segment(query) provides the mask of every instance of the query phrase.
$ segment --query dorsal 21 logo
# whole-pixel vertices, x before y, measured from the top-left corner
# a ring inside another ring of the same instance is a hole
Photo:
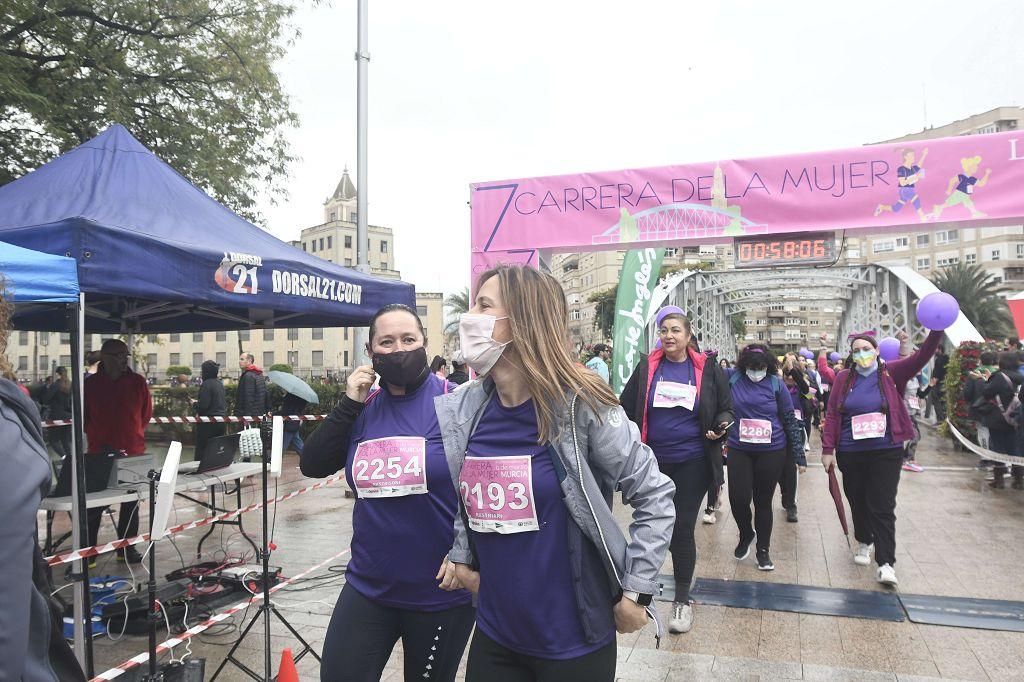
[[[229,293],[252,294],[257,294],[259,290],[258,268],[263,265],[261,257],[248,254],[230,252],[226,252],[215,274],[215,283]]]

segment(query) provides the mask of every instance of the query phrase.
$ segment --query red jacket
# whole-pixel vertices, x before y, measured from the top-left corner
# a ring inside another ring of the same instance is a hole
[[[87,453],[98,453],[108,448],[125,451],[129,456],[145,453],[144,431],[152,416],[152,401],[146,380],[140,375],[128,370],[115,381],[109,378],[102,370],[86,379],[84,389],[84,427],[88,443]]]

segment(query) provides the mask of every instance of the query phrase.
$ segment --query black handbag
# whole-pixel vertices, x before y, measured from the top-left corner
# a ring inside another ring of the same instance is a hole
[[[995,412],[996,406],[994,401],[980,396],[973,401],[969,407],[969,415],[977,420],[989,416]]]

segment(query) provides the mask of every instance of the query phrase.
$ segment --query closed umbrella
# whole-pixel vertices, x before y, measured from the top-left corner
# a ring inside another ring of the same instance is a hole
[[[833,499],[841,526],[844,532],[848,546],[850,546],[848,524],[839,484],[835,472],[835,467],[833,466],[827,470],[829,491]]]
[[[303,399],[308,403],[319,404],[319,398],[315,391],[304,381],[295,375],[285,372],[275,370],[268,373],[269,379],[275,384],[282,388],[286,392]]]

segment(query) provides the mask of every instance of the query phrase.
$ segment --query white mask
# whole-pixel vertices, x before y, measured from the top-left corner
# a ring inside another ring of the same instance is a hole
[[[510,342],[502,343],[493,340],[493,332],[496,322],[507,317],[495,317],[490,315],[465,313],[460,316],[459,325],[459,333],[461,349],[465,362],[471,369],[479,374],[485,374],[494,366],[499,359],[504,349]]]
[[[767,370],[761,369],[763,370],[746,370],[746,373],[749,379],[753,382],[758,383],[764,379],[767,375]]]

